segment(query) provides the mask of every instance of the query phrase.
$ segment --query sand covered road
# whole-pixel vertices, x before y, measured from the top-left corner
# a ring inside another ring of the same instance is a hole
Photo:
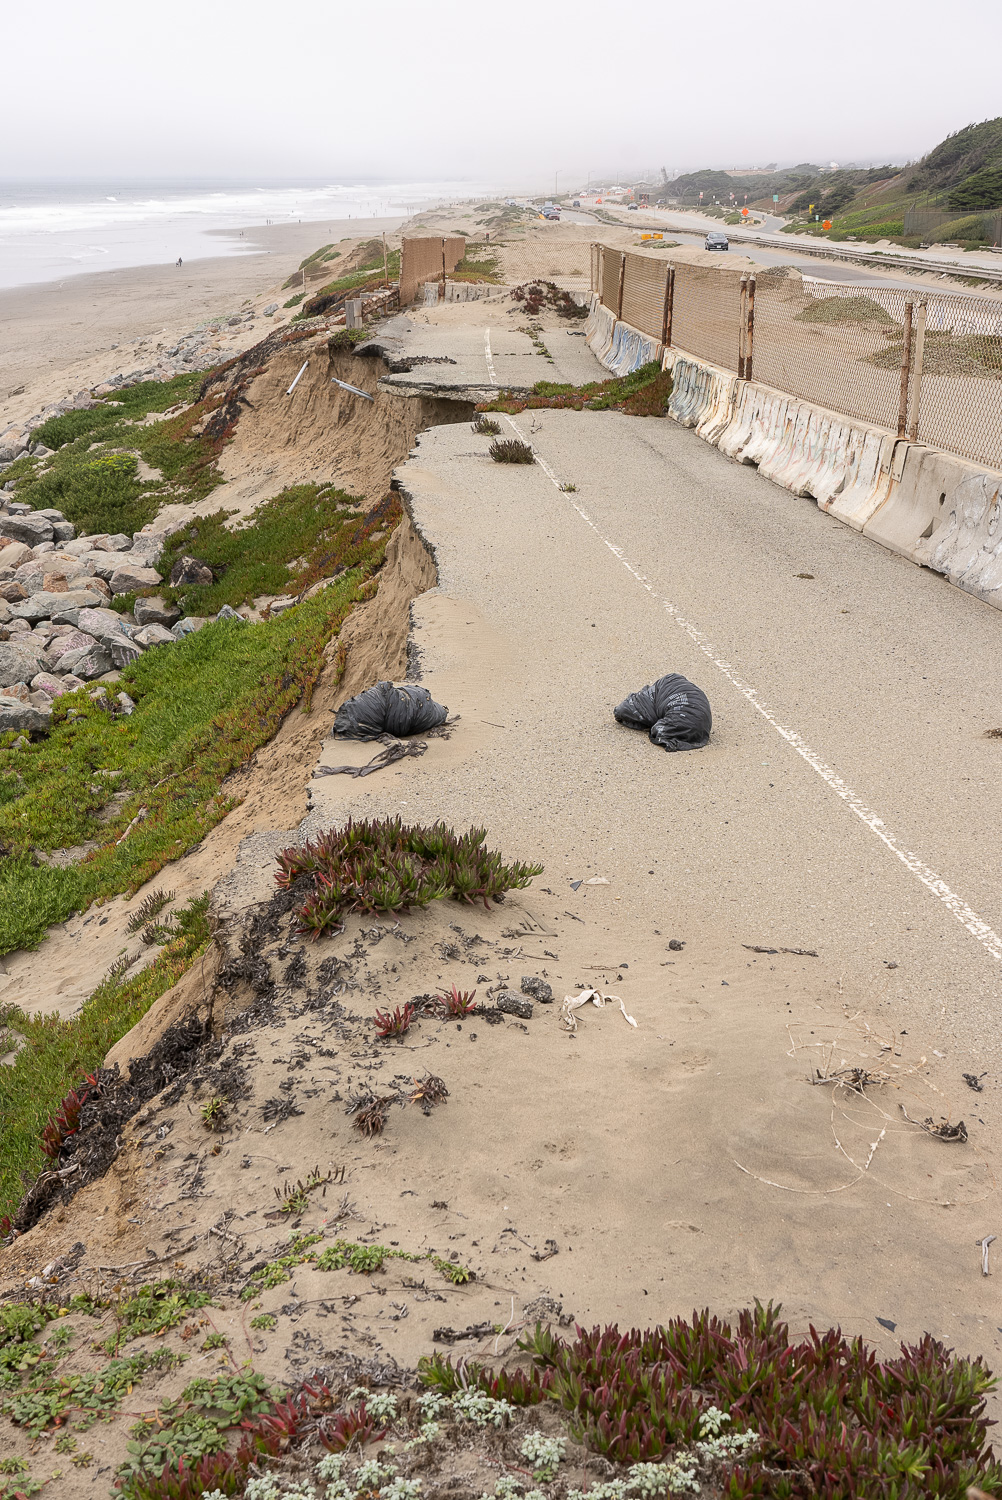
[[[587,1045],[548,1039],[544,1069],[496,1080],[525,1140],[549,1139],[559,1120],[575,1149],[559,1200],[564,1221],[591,1225],[589,1254],[560,1285],[581,1316],[605,1316],[599,1289],[607,1275],[619,1318],[661,1317],[709,1297],[735,1307],[755,1296],[781,1298],[795,1322],[833,1322],[880,1339],[879,1316],[899,1323],[894,1339],[924,1330],[997,1358],[992,1298],[975,1243],[995,1225],[997,961],[776,729],[792,728],[883,818],[886,828],[999,928],[991,802],[999,742],[981,737],[997,716],[998,617],[739,466],[670,422],[608,414],[525,412],[516,423],[572,493],[561,493],[542,469],[491,465],[486,442],[459,425],[422,434],[416,454],[398,473],[418,525],[437,553],[441,585],[415,602],[413,644],[428,688],[464,718],[453,739],[382,777],[315,781],[313,828],[349,813],[484,824],[507,855],[544,861],[554,988],[606,978],[641,1024],[633,1033],[611,1012],[589,1019]],[[709,692],[716,717],[707,751],[670,757],[612,721],[614,702],[668,669],[688,674]],[[811,1066],[823,1061],[891,1071],[903,1080],[862,1102],[806,1085]],[[946,1146],[908,1123],[909,1117],[966,1119],[970,1143]],[[368,760],[368,747],[330,744],[324,761]],[[709,657],[665,609],[666,599],[707,638]],[[816,950],[818,957],[752,953],[743,945]],[[730,677],[755,687],[772,718],[763,717]],[[960,1075],[988,1071],[984,1095],[972,1094]],[[663,1277],[648,1315],[643,1290]],[[522,1195],[526,1223],[534,1200],[528,1183]],[[572,887],[597,875],[609,885]]]

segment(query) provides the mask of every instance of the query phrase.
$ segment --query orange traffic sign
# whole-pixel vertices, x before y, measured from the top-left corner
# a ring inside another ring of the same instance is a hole
[[[743,208],[741,211],[743,217],[747,218],[749,214],[749,210],[747,208]]]
[[[831,229],[832,225],[831,220],[823,220],[823,229],[827,231]]]

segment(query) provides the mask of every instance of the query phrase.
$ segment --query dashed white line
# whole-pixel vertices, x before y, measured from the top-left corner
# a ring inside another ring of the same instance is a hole
[[[485,358],[488,372],[491,384],[496,386],[498,383],[494,367],[491,347],[490,332],[490,327],[485,329]]]
[[[702,631],[682,615],[673,603],[659,595],[649,580],[630,563],[620,548],[607,538],[592,519],[562,486],[554,471],[534,447],[535,460],[560,493],[615,557],[654,599],[659,601],[675,624],[686,634],[713,665],[817,774],[843,803],[928,890],[939,899],[968,932],[998,961],[1002,961],[1002,938],[943,879],[912,852],[902,847],[883,821],[803,739],[798,733],[781,723],[765,704],[760,701],[756,690],[738,677],[730,664],[720,659]],[[505,418],[523,443],[528,440],[511,417]],[[488,367],[492,372],[487,332]]]

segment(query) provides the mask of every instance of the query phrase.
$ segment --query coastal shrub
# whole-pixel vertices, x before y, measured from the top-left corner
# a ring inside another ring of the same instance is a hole
[[[137,704],[129,719],[116,718],[82,689],[57,699],[49,737],[18,749],[11,733],[0,737],[0,953],[38,946],[49,925],[112,895],[136,890],[173,859],[194,848],[236,803],[220,791],[222,780],[274,734],[288,710],[309,693],[324,664],[323,650],[355,602],[372,595],[371,577],[382,549],[363,546],[365,561],[348,567],[333,585],[274,620],[259,625],[231,619],[211,623],[168,648],[150,651],[123,672],[120,685]],[[39,858],[49,851],[81,846],[82,859],[62,867]]]
[[[460,836],[441,822],[431,826],[405,825],[397,818],[349,823],[320,834],[317,840],[287,849],[279,856],[277,882],[281,888],[297,887],[301,878],[312,884],[312,892],[298,909],[299,931],[316,939],[349,912],[403,911],[447,896],[470,904],[482,900],[485,906],[509,889],[526,887],[543,866],[518,863],[504,865],[499,855],[485,849],[486,830],[474,828]]]
[[[575,386],[571,384],[540,381],[535,384],[530,395],[524,396],[503,390],[494,400],[477,406],[478,412],[501,412],[513,415],[528,409],[619,410],[629,415],[646,416],[664,416],[673,389],[671,372],[662,370],[657,360],[647,363],[626,376]]]
[[[166,586],[156,592],[183,605],[189,614],[204,616],[217,613],[224,603],[234,607],[262,595],[297,594],[307,579],[313,581],[314,564],[324,560],[328,577],[350,565],[372,564],[380,555],[381,541],[372,538],[397,522],[401,509],[395,496],[364,515],[357,510],[358,500],[341,490],[311,483],[292,487],[258,506],[245,523],[234,530],[225,523],[236,513],[224,510],[198,517],[169,539],[157,570],[167,579],[176,560],[192,553],[211,567],[215,581],[210,585]]]
[[[378,289],[383,283],[384,275],[388,275],[390,281],[398,280],[400,273],[400,249],[388,250],[384,273],[383,247],[381,241],[371,240],[362,248],[363,256],[361,265],[356,269],[334,280],[322,287],[310,297],[293,321],[318,315],[334,308],[346,293]]]
[[[47,1145],[61,1135],[60,1146],[69,1133],[58,1126],[70,1098],[89,1092],[85,1077],[100,1068],[110,1047],[140,1019],[159,996],[169,989],[205,950],[210,937],[206,895],[190,901],[173,919],[173,936],[150,965],[135,974],[117,965],[94,991],[77,1014],[65,1019],[56,1014],[30,1016],[13,1006],[0,1007],[0,1025],[25,1039],[11,1065],[0,1068],[0,1218],[13,1215],[23,1191],[23,1184],[49,1165]]]
[[[986,1398],[997,1383],[981,1358],[961,1359],[927,1333],[916,1345],[901,1345],[901,1356],[882,1362],[862,1339],[846,1340],[836,1328],[794,1344],[778,1307],[755,1304],[730,1325],[705,1310],[662,1326],[623,1333],[616,1327],[582,1329],[569,1341],[538,1325],[518,1345],[533,1361],[530,1376],[504,1383],[504,1374],[465,1361],[461,1372],[442,1354],[419,1361],[419,1376],[428,1387],[450,1397],[463,1386],[519,1405],[552,1400],[570,1414],[572,1434],[592,1450],[617,1463],[662,1462],[683,1444],[708,1461],[747,1448],[727,1480],[726,1494],[736,1500],[771,1495],[803,1500],[823,1494],[839,1500],[918,1500],[931,1495],[960,1500],[971,1484],[994,1494],[1002,1492],[1002,1471],[987,1441]],[[713,1441],[725,1423],[735,1439]],[[741,1433],[757,1434],[756,1442],[735,1443]]]

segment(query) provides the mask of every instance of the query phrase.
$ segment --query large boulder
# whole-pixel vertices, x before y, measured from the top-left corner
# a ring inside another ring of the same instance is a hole
[[[104,550],[120,553],[128,552],[132,546],[132,538],[125,534],[114,534],[106,537],[104,544]]]
[[[12,606],[12,617],[34,621],[49,619],[55,614],[70,609],[83,609],[100,604],[100,596],[88,590],[81,589],[67,592],[50,593],[43,590],[33,594],[25,601]]]
[[[65,679],[43,671],[31,679],[30,686],[33,691],[46,693],[51,700],[52,699],[72,690],[66,683]]]
[[[0,535],[16,541],[21,541],[32,547],[42,542],[52,541],[54,535],[52,522],[33,513],[17,516],[9,514],[0,515]]]
[[[213,581],[212,571],[208,564],[201,560],[187,556],[181,556],[171,569],[170,582],[172,587],[203,585],[211,585]]]
[[[162,582],[161,576],[155,569],[128,563],[118,568],[110,577],[109,584],[114,595],[137,592],[142,589],[154,587]]]
[[[110,632],[117,634],[131,634],[131,630],[123,620],[123,617],[114,611],[103,607],[81,609],[77,619],[72,622],[79,629],[87,632],[99,639],[104,635]]]
[[[38,672],[40,660],[45,651],[40,647],[30,644],[25,636],[0,643],[0,689],[11,686],[19,682],[27,682]]]
[[[110,653],[102,646],[96,644],[88,650],[67,652],[60,660],[60,668],[86,681],[93,680],[112,670],[112,661]]]
[[[145,626],[134,634],[133,639],[136,643],[144,648],[148,648],[162,644],[173,644],[176,638],[170,630],[157,623],[152,623]]]
[[[25,542],[9,540],[6,544],[0,546],[0,570],[11,569],[16,569],[32,558],[32,547]],[[0,535],[0,544],[5,540]]]
[[[70,522],[63,520],[52,522],[54,540],[61,543],[72,541],[75,537],[75,526]]]
[[[0,733],[8,731],[23,733],[43,733],[49,730],[51,723],[51,708],[47,711],[28,703],[0,694]]]
[[[108,636],[102,642],[103,647],[110,652],[114,669],[123,669],[139,659],[142,654],[142,647],[125,635],[120,635],[116,637]]]
[[[163,627],[172,625],[180,616],[180,609],[175,605],[169,604],[159,596],[136,599],[133,612],[138,625],[145,627],[151,625]],[[0,586],[0,594],[2,594],[2,586]]]
[[[156,566],[162,555],[166,538],[163,533],[137,533],[133,540],[129,555],[130,559],[150,567]]]
[[[86,554],[85,565],[90,571],[107,580],[111,578],[112,574],[123,565],[123,555],[117,551],[109,550],[102,546]]]
[[[8,625],[12,619],[12,613],[11,606],[4,600],[0,597],[0,626]]]
[[[100,644],[93,636],[80,630],[73,630],[66,634],[57,636],[51,640],[45,652],[44,661],[45,667],[49,670],[63,671],[62,657],[72,651],[86,651]]]
[[[16,604],[25,600],[29,596],[26,588],[18,581],[13,579],[6,582],[0,583],[0,599],[4,600],[9,604]]]

